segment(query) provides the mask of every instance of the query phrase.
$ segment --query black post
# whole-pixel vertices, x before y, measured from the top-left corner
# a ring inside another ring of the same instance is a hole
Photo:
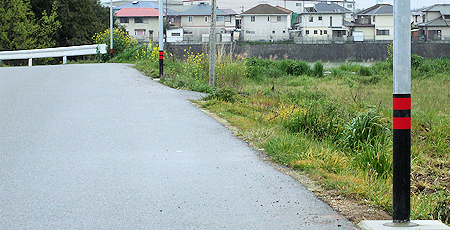
[[[410,221],[410,172],[411,164],[410,166],[411,144],[411,94],[394,94],[393,97],[393,221],[399,223],[405,223]]]
[[[164,51],[159,51],[159,77],[162,78],[163,76],[163,71],[164,67],[163,69],[164,59]]]

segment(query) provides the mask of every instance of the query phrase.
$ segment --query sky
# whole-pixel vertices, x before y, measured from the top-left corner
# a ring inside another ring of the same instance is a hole
[[[273,0],[217,0],[217,4],[219,8],[231,8],[237,12],[237,13],[241,13],[240,6],[244,6],[244,11],[249,9],[257,5],[262,2],[267,2],[271,4],[278,2]],[[445,3],[450,4],[450,0],[410,0],[412,9],[416,9],[425,6],[429,6],[440,3],[443,4]],[[374,5],[378,2],[393,4],[393,0],[356,0],[356,9],[362,9],[367,8]],[[283,1],[278,1],[279,2],[282,7]]]

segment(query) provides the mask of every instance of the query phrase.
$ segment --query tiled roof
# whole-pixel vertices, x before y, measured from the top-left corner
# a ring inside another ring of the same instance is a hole
[[[135,1],[119,6],[113,7],[114,10],[119,10],[123,8],[153,8],[157,9],[159,8],[159,4],[155,2],[149,1]]]
[[[450,20],[445,20],[441,17],[440,17],[433,20],[427,22],[419,23],[418,26],[421,27],[450,27]]]
[[[122,9],[118,11],[115,15],[118,17],[157,17],[159,16],[159,12],[157,9],[153,8],[122,8]]]
[[[442,13],[440,14],[446,15],[450,15],[450,4],[436,4],[434,5],[429,7],[423,10],[424,12],[429,11],[437,11]]]
[[[393,15],[393,6],[389,4],[378,4],[371,7],[361,11],[356,14],[358,15]]]
[[[181,16],[204,16],[211,15],[211,5],[205,4],[200,4],[198,5],[193,7],[179,14]],[[217,9],[216,10],[216,15],[219,16],[227,16],[230,15],[221,10]]]
[[[294,12],[290,10],[280,6],[275,6],[275,7],[288,13],[292,13]]]
[[[259,14],[266,15],[286,14],[291,14],[283,10],[280,9],[267,4],[260,4],[242,13],[242,15],[248,14],[249,15]]]
[[[340,13],[347,12],[351,12],[351,11],[335,3],[331,2],[322,2],[315,4],[314,7],[317,13],[318,12],[342,12]]]

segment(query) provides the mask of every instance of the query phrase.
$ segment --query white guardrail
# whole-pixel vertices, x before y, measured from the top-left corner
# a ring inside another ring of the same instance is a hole
[[[9,51],[0,51],[0,64],[2,60],[11,60],[24,59],[28,59],[28,65],[32,67],[32,62],[33,58],[59,57],[63,57],[63,64],[66,64],[67,60],[67,56],[73,56],[90,55],[97,54],[98,51],[101,54],[107,54],[106,48],[106,44],[100,44],[98,45],[88,45],[65,47],[52,48],[40,49],[27,50]]]

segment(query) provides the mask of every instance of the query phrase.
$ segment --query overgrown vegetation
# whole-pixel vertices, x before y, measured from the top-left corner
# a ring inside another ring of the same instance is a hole
[[[203,107],[225,118],[240,129],[241,137],[253,143],[257,148],[262,149],[277,163],[306,172],[326,189],[338,190],[342,195],[355,197],[388,211],[392,208],[392,57],[384,62],[377,62],[369,67],[348,63],[335,68],[325,69],[322,62],[317,62],[311,67],[307,62],[284,59],[278,61],[276,56],[268,60],[257,58],[248,58],[227,54],[219,48],[216,66],[216,88],[208,85],[209,57],[205,54],[195,54],[187,50],[182,61],[165,52],[164,78],[159,81],[171,87],[210,93],[199,104]],[[411,202],[413,219],[438,219],[449,224],[450,202],[450,94],[447,89],[450,85],[450,58],[428,59],[412,55],[412,93],[413,97],[412,124],[412,179]],[[137,69],[152,77],[158,77],[158,47],[151,44],[127,47],[111,61],[134,62]]]
[[[337,68],[325,69],[323,63],[317,62],[311,67],[307,62],[284,59],[278,61],[276,57],[267,60],[256,58],[244,58],[221,54],[216,65],[217,88],[208,87],[208,56],[203,54],[195,55],[187,50],[184,60],[178,60],[167,54],[163,83],[173,87],[194,90],[211,93],[200,104],[205,108],[221,115],[234,125],[240,128],[242,138],[252,142],[257,148],[264,149],[273,161],[300,170],[308,172],[310,176],[321,183],[324,188],[338,190],[343,195],[360,198],[389,212],[392,208],[392,59],[382,62],[378,62],[369,67],[352,64],[344,64]],[[424,60],[421,56],[412,55],[412,93],[413,97],[412,150],[412,219],[438,219],[448,224],[450,188],[450,118],[449,114],[450,96],[447,89],[450,85],[450,58]],[[137,63],[139,69],[157,76],[157,62],[153,58]]]

